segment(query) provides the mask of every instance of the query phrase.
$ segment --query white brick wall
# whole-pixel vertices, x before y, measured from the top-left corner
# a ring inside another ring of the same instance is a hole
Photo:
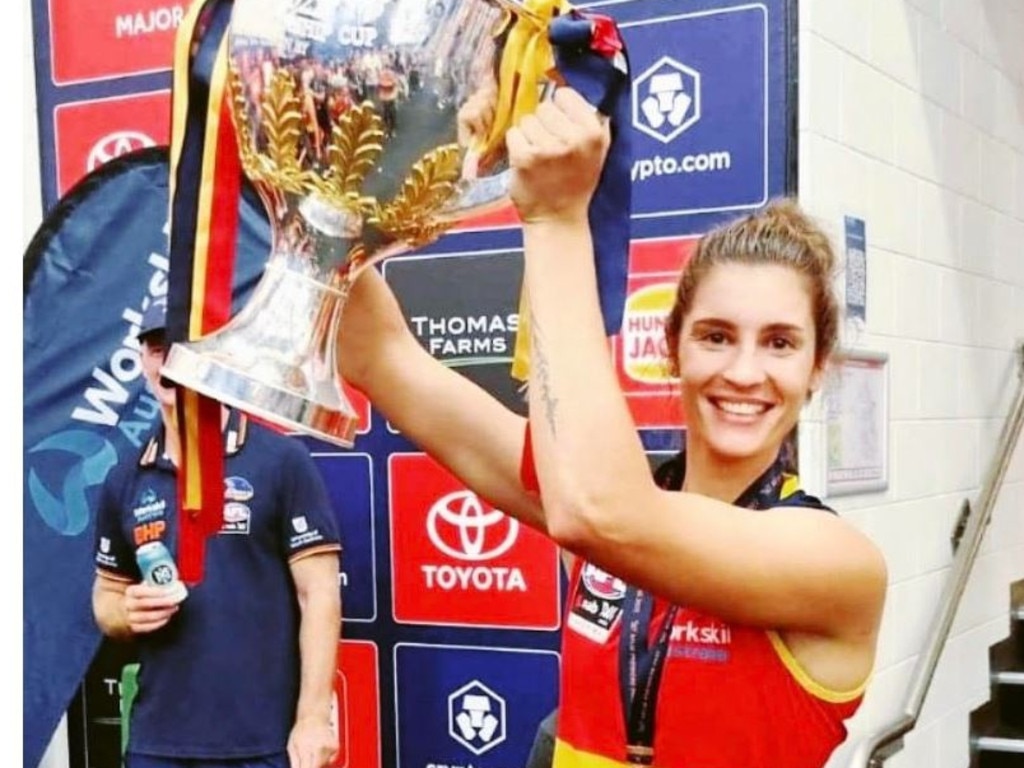
[[[905,704],[906,688],[950,571],[950,532],[965,497],[974,503],[1017,382],[1014,346],[1024,340],[1024,45],[1024,6],[1014,0],[810,0],[800,4],[800,198],[841,246],[843,215],[865,218],[868,242],[867,325],[844,328],[845,345],[883,351],[890,355],[890,487],[886,492],[832,500],[841,513],[874,538],[887,555],[891,585],[883,624],[875,676],[860,713],[851,722],[851,738],[829,765],[846,768],[855,739],[897,715]],[[964,768],[969,761],[968,713],[989,698],[988,648],[1008,633],[1009,582],[1024,578],[1024,449],[1019,447],[917,727],[887,768]],[[801,461],[808,486],[821,481],[820,407],[812,406],[802,433]]]

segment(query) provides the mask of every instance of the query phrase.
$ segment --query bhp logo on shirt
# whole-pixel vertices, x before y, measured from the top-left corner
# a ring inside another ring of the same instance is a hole
[[[559,627],[559,582],[557,550],[545,537],[525,528],[460,484],[458,480],[427,456],[420,454],[397,454],[389,458],[392,558],[395,620],[399,622],[548,629]]]

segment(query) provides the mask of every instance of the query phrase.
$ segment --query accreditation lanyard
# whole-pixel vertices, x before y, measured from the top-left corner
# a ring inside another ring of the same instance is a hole
[[[657,696],[674,620],[679,607],[670,604],[654,644],[648,645],[648,637],[654,601],[650,594],[629,586],[624,601],[623,621],[619,644],[619,667],[620,691],[627,736],[626,759],[630,764],[649,765],[653,764],[654,750],[653,745]]]

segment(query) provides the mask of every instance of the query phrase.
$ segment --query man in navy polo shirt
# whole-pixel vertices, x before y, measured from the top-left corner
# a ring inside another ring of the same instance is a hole
[[[137,640],[141,665],[126,757],[126,768],[202,767],[235,768],[320,768],[332,760],[339,746],[330,719],[341,618],[339,579],[340,546],[336,520],[321,479],[303,443],[251,422],[238,412],[224,410],[225,500],[223,528],[206,543],[205,577],[182,597],[179,587],[144,583],[135,555],[140,547],[160,541],[173,553],[177,542],[176,466],[179,458],[173,389],[162,386],[159,373],[164,357],[164,301],[149,307],[138,332],[144,376],[161,409],[162,422],[135,460],[118,465],[106,479],[98,512],[93,609],[98,625],[107,636]]]

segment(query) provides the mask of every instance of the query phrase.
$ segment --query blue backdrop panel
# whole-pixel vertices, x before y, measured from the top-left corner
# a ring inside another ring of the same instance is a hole
[[[537,723],[553,709],[557,702],[558,656],[550,652],[510,649],[408,644],[400,643],[394,649],[397,709],[395,737],[398,749],[395,765],[419,768],[428,765],[472,765],[478,768],[503,768],[523,765],[529,753]]]

